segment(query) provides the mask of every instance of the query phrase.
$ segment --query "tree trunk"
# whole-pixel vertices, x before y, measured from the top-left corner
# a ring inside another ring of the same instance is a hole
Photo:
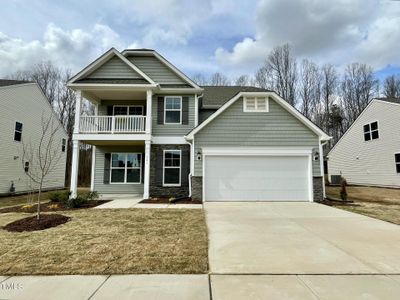
[[[40,219],[40,215],[41,209],[40,211],[41,201],[41,193],[43,181],[42,179],[39,186],[38,196],[37,205],[37,218],[38,222]]]

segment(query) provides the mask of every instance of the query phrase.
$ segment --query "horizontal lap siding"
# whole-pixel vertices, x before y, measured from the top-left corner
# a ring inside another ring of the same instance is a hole
[[[137,73],[119,58],[117,57],[113,57],[96,70],[87,76],[86,78],[94,78],[92,79],[101,78],[127,78],[138,79],[143,77]]]
[[[156,95],[153,97],[152,108],[152,132],[153,136],[183,136],[185,135],[194,128],[195,110],[195,101],[193,95],[188,96],[189,105],[188,110],[188,125],[178,124],[158,124],[158,97],[162,97],[164,95]]]
[[[355,122],[329,154],[328,169],[330,175],[342,175],[348,182],[352,184],[371,185],[400,186],[400,175],[396,171],[394,153],[400,152],[400,137],[399,133],[400,117],[400,105],[378,102],[373,102]],[[378,121],[379,139],[368,141],[364,141],[363,126],[374,121]]]
[[[42,116],[48,118],[52,115],[52,110],[46,99],[36,85],[30,84],[28,85],[13,86],[0,88],[0,128],[1,132],[0,137],[0,193],[8,193],[12,180],[17,192],[22,192],[30,190],[29,185],[29,180],[22,167],[22,153],[23,143],[14,141],[14,137],[15,121],[23,122],[23,127],[22,138],[26,144],[32,143],[35,150],[39,142],[42,128],[41,123]],[[56,142],[54,145],[61,153],[61,158],[53,172],[46,178],[43,187],[44,189],[48,189],[64,187],[65,176],[66,152],[61,152],[61,141],[63,138],[67,139],[66,133],[60,128],[56,135]],[[32,183],[33,187],[37,189],[37,185]],[[54,121],[58,120],[54,114]]]
[[[247,113],[243,112],[243,100],[241,98],[194,136],[195,153],[201,152],[201,148],[206,147],[242,147],[249,146],[287,148],[308,147],[318,150],[319,143],[317,135],[314,133],[272,99],[269,100],[269,112],[263,113]],[[202,161],[195,160],[194,176],[202,176]],[[320,166],[319,161],[313,161],[313,176],[320,176]]]
[[[133,56],[127,58],[153,80],[157,83],[162,84],[185,84],[187,83],[178,76],[168,67],[161,62],[155,57],[151,56]]]
[[[96,146],[95,165],[94,190],[102,194],[143,194],[143,184],[104,184],[104,171],[105,153],[109,153],[116,152],[122,153],[137,152],[142,153],[142,160],[144,157],[144,146]],[[142,174],[142,183],[143,181],[143,172]]]

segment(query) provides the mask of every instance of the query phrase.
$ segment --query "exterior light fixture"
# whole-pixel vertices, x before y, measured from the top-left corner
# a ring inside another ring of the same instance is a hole
[[[200,151],[198,151],[197,154],[197,160],[201,160],[202,156]]]
[[[320,159],[320,155],[318,151],[316,151],[313,156],[314,161],[318,161]]]

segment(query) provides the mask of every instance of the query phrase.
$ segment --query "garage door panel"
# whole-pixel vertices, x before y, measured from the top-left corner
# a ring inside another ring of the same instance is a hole
[[[205,199],[209,201],[308,201],[308,158],[304,156],[293,157],[288,156],[209,156],[205,160]]]

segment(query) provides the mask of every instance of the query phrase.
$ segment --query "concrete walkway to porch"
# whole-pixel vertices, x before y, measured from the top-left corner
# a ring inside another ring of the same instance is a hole
[[[95,207],[95,209],[109,209],[132,208],[151,208],[155,209],[160,208],[164,208],[187,209],[202,209],[204,205],[194,204],[150,204],[138,203],[143,200],[143,197],[136,196],[131,198],[126,197],[118,198],[104,204]],[[101,199],[110,199],[109,195],[107,198],[103,197]]]

